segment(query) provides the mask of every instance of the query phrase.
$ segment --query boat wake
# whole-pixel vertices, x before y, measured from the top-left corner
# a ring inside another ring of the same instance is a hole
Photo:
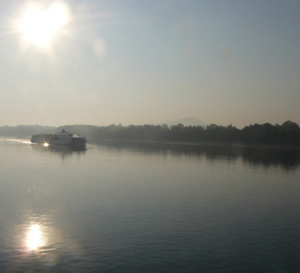
[[[26,139],[10,138],[0,138],[0,141],[3,142],[15,142],[23,144],[33,144],[30,140]]]

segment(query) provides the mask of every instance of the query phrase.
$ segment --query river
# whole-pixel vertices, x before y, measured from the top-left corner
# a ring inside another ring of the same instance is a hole
[[[213,146],[198,146],[162,144],[106,143],[98,145],[88,145],[86,151],[74,151],[34,145],[25,140],[0,139],[1,162],[0,167],[0,272],[7,272],[216,272],[300,272],[300,232],[300,153],[293,150]]]

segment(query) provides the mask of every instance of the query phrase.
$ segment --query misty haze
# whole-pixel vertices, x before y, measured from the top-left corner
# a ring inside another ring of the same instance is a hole
[[[300,228],[299,212],[300,208],[300,108],[299,1],[235,1],[231,0],[217,1],[192,0],[180,1],[91,0],[31,1],[12,0],[1,3],[0,42],[1,69],[0,94],[0,224],[0,272],[163,272],[231,272],[299,272]]]

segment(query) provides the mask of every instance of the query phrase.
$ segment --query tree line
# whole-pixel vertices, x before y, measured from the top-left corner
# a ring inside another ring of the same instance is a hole
[[[8,126],[0,127],[0,136],[11,137],[30,138],[32,134],[60,132],[63,129],[73,133],[79,133],[87,138],[88,143],[96,143],[103,140],[134,141],[178,142],[191,143],[218,143],[227,144],[238,143],[253,144],[295,146],[300,146],[300,128],[297,123],[290,121],[286,121],[280,125],[278,124],[273,125],[269,123],[248,125],[241,129],[235,127],[231,125],[227,126],[212,124],[205,126],[186,126],[179,124],[171,126],[165,125],[131,125],[127,126],[117,125],[104,126],[78,125],[67,125],[56,128],[56,127],[33,125],[23,125],[12,127]]]
[[[269,123],[249,125],[239,129],[231,125],[227,126],[212,124],[205,127],[201,126],[185,126],[182,124],[172,126],[162,125],[132,125],[126,126],[118,125],[102,126],[102,127],[83,125],[66,126],[60,127],[70,131],[79,132],[87,138],[89,142],[95,142],[103,140],[123,140],[146,141],[177,142],[200,143],[200,142],[209,143],[225,143],[229,144],[236,143],[254,144],[275,145],[279,145],[300,146],[300,126],[296,123],[291,121],[287,121],[280,125],[278,124],[273,125]]]

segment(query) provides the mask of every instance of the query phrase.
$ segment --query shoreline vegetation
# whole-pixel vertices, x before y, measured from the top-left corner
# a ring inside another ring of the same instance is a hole
[[[147,142],[152,143],[178,144],[183,145],[191,144],[196,145],[211,145],[228,144],[254,146],[277,147],[283,147],[300,148],[300,128],[297,123],[290,121],[286,121],[280,125],[278,124],[273,125],[269,123],[249,125],[239,129],[231,125],[224,126],[213,124],[206,126],[186,126],[179,124],[171,126],[165,125],[131,125],[127,126],[117,125],[103,126],[81,125],[67,125],[58,127],[54,127],[35,125],[29,125],[7,126],[0,127],[0,136],[5,137],[30,138],[32,134],[47,133],[53,133],[59,131],[63,128],[68,131],[74,133],[79,133],[87,138],[88,143],[95,144],[105,141]]]

